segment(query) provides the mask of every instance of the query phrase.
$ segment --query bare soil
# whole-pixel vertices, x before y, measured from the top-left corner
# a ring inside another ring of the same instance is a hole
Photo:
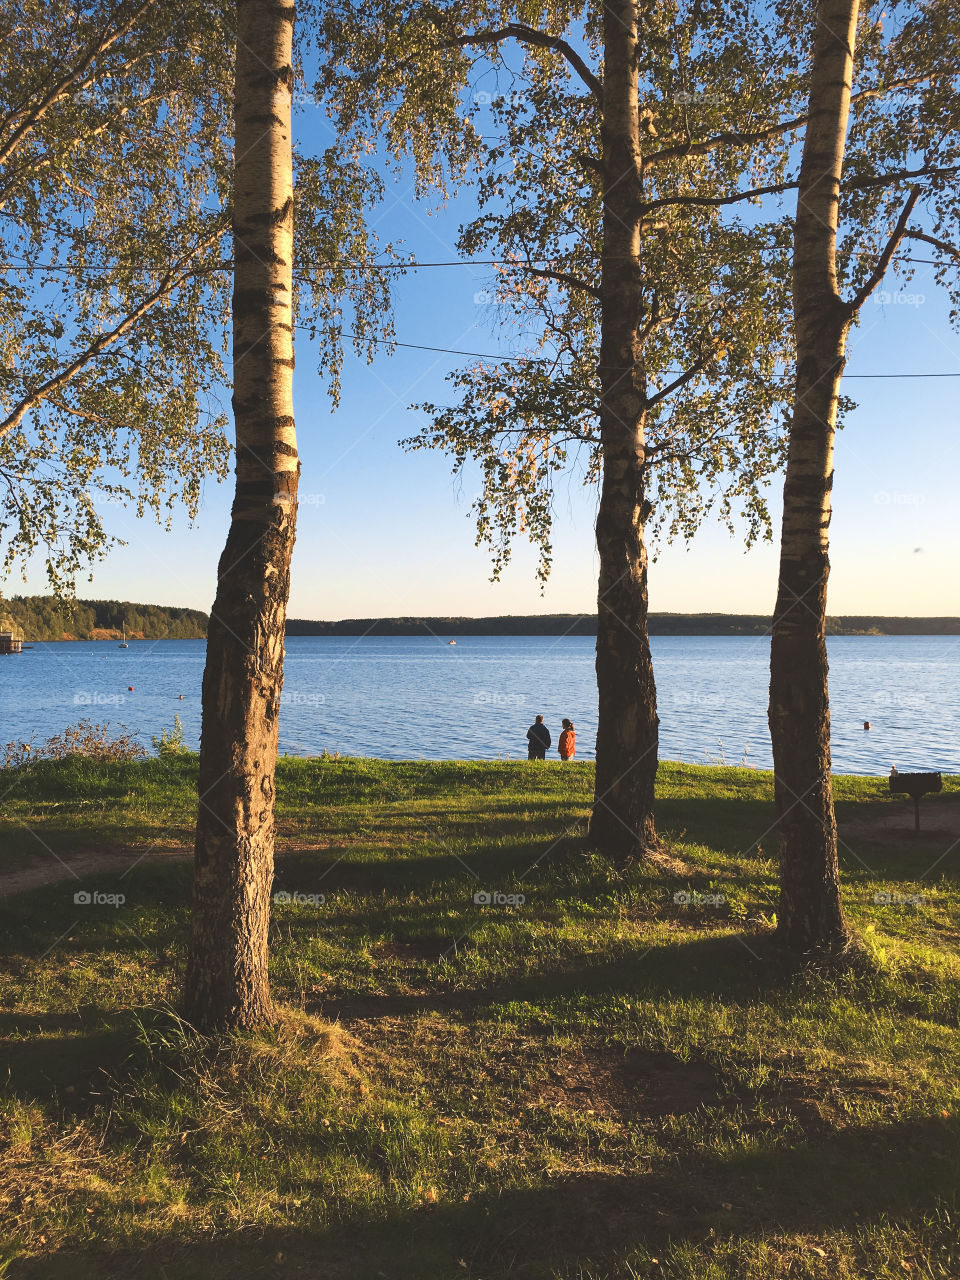
[[[630,1048],[625,1052],[604,1046],[583,1049],[567,1054],[556,1068],[551,1070],[549,1083],[538,1085],[539,1102],[569,1110],[578,1110],[612,1119],[682,1115],[704,1107],[718,1106],[723,1100],[720,1079],[710,1066],[701,1062],[684,1061],[668,1053]]]
[[[914,805],[909,797],[888,805],[881,811],[838,824],[839,835],[844,838],[857,838],[886,845],[910,843],[934,844],[960,838],[960,795],[923,797],[920,803],[920,833],[914,831]]]
[[[118,846],[97,851],[50,853],[47,859],[39,859],[21,868],[0,871],[0,899],[64,880],[81,879],[92,875],[120,873],[149,861],[158,862],[182,861],[193,857],[193,847],[181,844],[168,844],[164,846],[152,846],[147,849]],[[298,844],[275,848],[275,856],[279,859],[288,854],[335,847],[329,844]],[[437,952],[439,947],[433,946],[432,951]]]
[[[150,860],[182,860],[192,856],[192,849],[181,846],[153,847],[145,852],[141,849],[116,848],[97,852],[86,852],[62,856],[51,854],[47,861],[38,861],[17,869],[0,872],[0,899],[64,880],[75,879],[79,880],[95,874],[113,874],[130,869],[135,865]]]

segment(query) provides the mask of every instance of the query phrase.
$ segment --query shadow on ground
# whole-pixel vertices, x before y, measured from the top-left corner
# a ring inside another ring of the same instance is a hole
[[[159,1241],[146,1251],[128,1253],[79,1250],[14,1261],[6,1274],[12,1280],[217,1280],[295,1274],[342,1280],[491,1280],[581,1276],[614,1277],[629,1274],[617,1260],[639,1249],[658,1254],[684,1244],[707,1256],[732,1235],[748,1242],[778,1235],[812,1234],[843,1229],[853,1233],[889,1220],[907,1225],[923,1212],[955,1198],[960,1188],[957,1125],[921,1119],[912,1123],[842,1131],[813,1146],[755,1148],[726,1159],[712,1155],[686,1158],[679,1165],[628,1175],[572,1174],[530,1186],[489,1191],[464,1202],[425,1205],[383,1221],[358,1220],[327,1229],[246,1230],[192,1242]],[[710,1273],[736,1280],[733,1259]],[[304,1186],[306,1196],[320,1190]]]

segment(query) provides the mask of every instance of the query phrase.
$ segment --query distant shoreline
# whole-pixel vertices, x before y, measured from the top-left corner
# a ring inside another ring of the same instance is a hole
[[[75,600],[72,605],[45,597],[16,597],[0,601],[0,614],[21,627],[27,644],[71,642],[116,643],[121,639],[121,624],[125,624],[127,639],[133,643],[166,639],[204,639],[209,617],[201,611],[126,602]],[[552,637],[596,635],[596,615],[570,614],[475,616],[422,616],[346,619],[332,621],[289,618],[285,630],[288,637],[404,637],[531,636]],[[768,615],[711,613],[651,613],[649,621],[650,636],[747,636],[762,637],[770,633],[772,620]],[[960,617],[895,617],[871,615],[840,615],[827,617],[827,636],[960,636]]]
[[[593,638],[596,630],[499,631],[415,629],[410,630],[382,631],[363,629],[352,630],[286,631],[286,639],[317,638],[431,638],[506,638],[527,636],[546,639],[563,639],[568,637]],[[848,630],[841,628],[827,628],[827,638],[867,638],[960,636],[960,619],[954,629],[862,630]],[[681,631],[650,629],[650,638],[761,638],[769,633],[769,625],[761,630],[727,630]],[[112,642],[119,646],[120,636],[118,632],[117,636],[38,638],[25,637],[24,648],[70,643],[98,645]],[[144,643],[156,644],[169,641],[205,640],[204,636],[173,637],[169,636],[128,635],[129,649]]]
[[[596,615],[552,614],[548,615],[509,615],[478,618],[458,617],[421,617],[370,619],[350,619],[334,622],[287,619],[286,636],[372,636],[376,637],[432,635],[439,637],[474,636],[596,636]],[[652,613],[649,619],[650,636],[763,636],[770,632],[772,619],[766,615],[694,614]],[[960,617],[890,617],[847,615],[827,618],[827,634],[831,636],[900,635],[960,635]]]
[[[15,629],[23,636],[26,644],[66,642],[121,642],[125,631],[128,640],[193,639],[205,637],[209,621],[208,614],[196,610],[116,600],[58,599],[52,596],[16,596],[9,598],[0,597],[0,630]]]

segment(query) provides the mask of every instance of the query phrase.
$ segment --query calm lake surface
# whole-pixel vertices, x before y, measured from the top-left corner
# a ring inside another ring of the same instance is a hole
[[[388,758],[522,758],[526,755],[525,733],[535,714],[542,711],[556,743],[563,715],[575,720],[579,757],[592,759],[597,724],[592,637],[458,637],[455,647],[435,638],[293,637],[288,642],[285,689],[281,720],[281,750],[300,755],[328,751]],[[198,745],[205,641],[132,641],[125,651],[112,642],[40,644],[20,655],[0,657],[0,723],[3,743],[20,738],[39,742],[81,718],[126,725],[147,745],[179,714],[189,746]],[[845,773],[887,774],[890,768],[960,772],[960,637],[840,637],[829,640],[834,769]],[[772,766],[766,715],[769,644],[765,637],[656,637],[652,647],[660,696],[661,759]]]

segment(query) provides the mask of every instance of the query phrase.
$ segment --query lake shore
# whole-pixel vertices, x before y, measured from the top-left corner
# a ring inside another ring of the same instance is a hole
[[[440,637],[302,637],[289,637],[280,720],[280,751],[307,756],[327,752],[394,759],[515,759],[526,755],[526,729],[541,712],[556,742],[563,716],[576,724],[578,759],[593,758],[597,727],[595,644],[591,637],[461,637],[455,646]],[[200,691],[205,659],[203,639],[158,642],[50,644],[4,660],[3,740],[42,742],[84,719],[128,728],[146,748],[179,718],[187,747],[198,747],[201,728]],[[960,772],[960,707],[943,693],[960,682],[960,648],[949,636],[829,637],[833,768],[839,773],[887,776],[893,763],[899,770]],[[768,724],[769,638],[655,636],[651,643],[657,685],[661,759],[772,767]]]

